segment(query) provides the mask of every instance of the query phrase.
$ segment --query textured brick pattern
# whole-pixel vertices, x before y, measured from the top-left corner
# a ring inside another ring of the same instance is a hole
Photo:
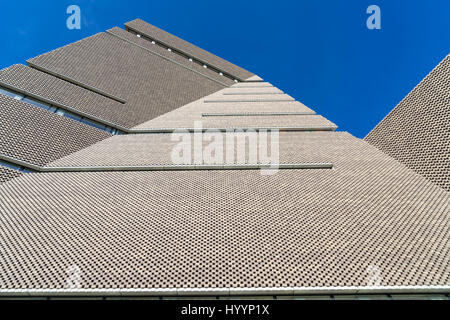
[[[43,72],[21,65],[15,65],[0,71],[0,81],[22,90],[27,93],[39,96],[88,114],[106,121],[126,127],[129,127],[141,120],[129,105],[118,102],[91,91],[65,81]]]
[[[334,169],[281,170],[273,175],[264,175],[258,170],[228,170],[32,173],[22,174],[0,167],[0,289],[66,289],[71,283],[71,270],[80,268],[80,288],[212,288],[285,287],[450,285],[450,195],[448,191],[449,101],[449,63],[448,58],[404,100],[367,138],[373,145],[342,132],[280,132],[280,162],[329,162]],[[202,121],[203,128],[336,126],[319,115],[240,116],[208,117],[202,113],[313,112],[298,101],[270,102],[266,99],[292,98],[266,82],[239,83],[228,87],[217,83],[218,76],[207,70],[188,70],[178,55],[172,62],[164,58],[176,53],[154,48],[162,57],[150,52],[152,44],[129,33],[126,37],[132,44],[111,34],[102,33],[32,59],[34,64],[126,100],[120,103],[23,66],[16,66],[0,72],[0,80],[127,126],[141,128],[193,127],[195,121]],[[169,134],[112,135],[0,94],[0,153],[39,165],[60,166],[113,166],[170,164],[173,145]],[[127,25],[240,77],[251,78],[252,74],[139,20],[134,20]],[[218,99],[236,101],[208,103],[204,101]],[[113,29],[114,34],[125,36],[126,32]],[[412,163],[403,159],[419,159]]]
[[[221,89],[225,87],[203,76],[148,52],[145,50],[109,34],[101,33],[29,60],[33,64],[52,71],[96,88],[108,94],[124,99],[129,112],[135,118],[129,123],[135,125],[147,121]]]
[[[173,35],[150,24],[139,19],[137,19],[125,24],[127,29],[131,29],[139,33],[164,44],[168,46],[176,49],[205,63],[207,63],[222,71],[226,72],[234,76],[240,80],[245,80],[255,75],[229,62],[206,51]]]
[[[142,134],[134,135],[126,135],[114,136],[82,150],[55,161],[47,166],[134,166],[157,165],[170,165],[174,164],[171,157],[175,146],[180,142],[171,140],[172,134]],[[360,143],[349,134],[344,132],[339,133],[327,132],[279,132],[279,157],[280,163],[327,163],[332,158],[334,153],[341,152],[345,149],[352,155],[353,146]],[[226,135],[221,133],[223,152],[222,164],[226,162]],[[191,143],[191,163],[194,163],[194,151],[193,134],[187,134]],[[248,153],[256,151],[249,148],[247,139],[245,146],[245,160],[248,164],[250,160]],[[272,149],[270,133],[268,133],[267,141],[268,151]],[[212,142],[204,141],[203,149]],[[237,149],[237,139],[235,141],[233,150]],[[247,135],[235,134],[244,138]],[[233,161],[237,164],[237,157]],[[321,144],[321,148],[316,147]],[[258,155],[258,149],[255,154]]]
[[[22,173],[20,172],[0,165],[0,183],[2,183],[10,180],[20,175]]]
[[[328,154],[337,167],[332,170],[283,170],[272,176],[262,176],[259,171],[135,172],[111,173],[48,173],[24,175],[0,185],[0,205],[3,219],[0,249],[0,288],[67,288],[68,268],[74,265],[80,267],[82,288],[262,287],[305,286],[351,286],[366,285],[370,279],[370,270],[376,267],[380,272],[380,285],[450,285],[450,216],[449,212],[450,194],[369,144],[355,138],[351,148],[337,148]]]
[[[256,116],[212,117],[206,117],[202,115],[205,113],[231,113],[270,112],[309,112],[313,113],[313,111],[301,103],[296,101],[268,102],[263,101],[257,102],[222,102],[208,103],[204,101],[222,99],[227,96],[222,94],[232,89],[223,89],[184,106],[176,110],[167,113],[159,117],[136,126],[137,129],[160,128],[193,128],[195,121],[201,121],[203,128],[229,128],[244,127],[248,128],[269,127],[283,127],[326,126],[337,127],[333,123],[318,115],[308,115]],[[234,99],[239,99],[248,100],[252,98],[256,98],[277,96],[293,99],[287,95],[282,94],[264,95],[246,95],[228,96]]]
[[[196,120],[202,120],[202,127],[207,129],[210,128],[227,128],[269,128],[292,127],[309,127],[313,128],[318,126],[322,126],[336,128],[334,124],[323,117],[318,115],[284,115],[280,116],[247,116],[225,117],[205,117]],[[152,128],[194,128],[194,122],[190,119],[175,119],[170,122],[160,119],[148,122],[135,128],[147,129]]]
[[[122,29],[116,27],[107,31],[107,32],[128,40],[153,52],[163,56],[182,65],[206,76],[222,83],[226,85],[231,85],[235,83],[232,79],[222,76],[218,73],[208,68],[204,68],[204,67],[196,63],[191,62],[187,58],[175,53],[169,51],[161,46],[155,45],[148,41]]]
[[[1,154],[38,165],[43,165],[74,152],[78,151],[92,144],[111,136],[111,134],[63,117],[45,110],[0,94],[0,154]]]
[[[418,86],[395,107],[393,111],[368,134],[365,140],[401,162],[446,190],[450,192],[450,56],[447,56]]]

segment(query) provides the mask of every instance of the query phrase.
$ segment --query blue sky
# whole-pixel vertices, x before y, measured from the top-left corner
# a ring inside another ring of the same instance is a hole
[[[340,129],[362,138],[417,84],[450,52],[450,0],[364,0],[230,1],[172,1],[102,0],[96,1],[32,0],[26,1],[3,1],[1,13],[2,47],[0,54],[0,69],[16,63],[24,63],[27,59],[115,26],[123,27],[124,23],[138,17],[220,56],[257,74],[337,124]],[[67,30],[66,25],[66,8],[72,4],[80,5],[82,17],[82,30]],[[381,8],[381,30],[369,30],[366,26],[366,8],[373,3]]]

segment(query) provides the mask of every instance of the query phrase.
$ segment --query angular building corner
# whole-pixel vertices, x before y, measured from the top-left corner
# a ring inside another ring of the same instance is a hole
[[[381,150],[444,189],[450,192],[450,58],[448,54],[441,63],[422,81],[366,136],[365,141],[375,146]]]

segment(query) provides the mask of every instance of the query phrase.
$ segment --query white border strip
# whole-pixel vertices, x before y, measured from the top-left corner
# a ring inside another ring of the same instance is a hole
[[[230,88],[277,88],[271,84],[267,82],[257,83],[241,82],[239,83],[234,84],[230,86],[228,87]]]
[[[225,92],[221,95],[229,96],[240,95],[277,95],[286,94],[283,92]]]
[[[234,116],[281,116],[302,115],[316,115],[316,113],[312,111],[310,112],[254,112],[232,113],[202,113],[202,117],[215,117]]]
[[[255,131],[264,130],[268,130],[291,131],[335,131],[337,128],[337,126],[315,126],[307,127],[309,126],[289,127],[250,127],[252,126],[244,127],[215,128],[203,128],[200,130],[196,128],[154,128],[132,129],[129,133],[139,134],[142,133],[164,133],[182,132],[186,131],[190,133],[195,132],[211,132],[215,131],[220,132],[234,131],[245,130],[257,130]]]
[[[83,167],[79,166],[69,167],[42,167],[37,171],[44,172],[89,172],[134,171],[178,171],[221,170],[249,170],[272,169],[333,169],[333,163],[299,163],[297,164],[245,164],[223,165],[162,165],[140,166],[85,166]]]
[[[25,296],[29,297],[38,296],[82,296],[86,297],[91,296],[230,296],[287,295],[291,296],[306,295],[326,295],[349,294],[438,294],[436,293],[446,294],[450,293],[450,286],[345,286],[341,287],[257,287],[251,288],[247,287],[241,288],[184,288],[150,289],[0,289],[0,297]]]
[[[333,169],[333,163],[292,163],[270,164],[237,164],[215,165],[159,165],[137,166],[84,166],[62,167],[43,167],[24,161],[0,154],[0,159],[7,162],[39,172],[100,172],[123,171],[179,171],[202,170],[248,170],[271,169]]]

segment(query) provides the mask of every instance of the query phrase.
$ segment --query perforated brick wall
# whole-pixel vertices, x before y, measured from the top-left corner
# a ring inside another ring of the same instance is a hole
[[[446,190],[450,192],[450,56],[448,56],[409,94],[366,136],[365,140]]]
[[[315,115],[313,111],[300,102],[294,100],[278,102],[267,102],[263,100],[267,96],[279,96],[292,98],[284,94],[256,95],[239,95],[234,97],[243,98],[242,102],[224,102],[208,103],[204,101],[227,97],[222,94],[232,89],[224,89],[201,98],[182,107],[167,113],[149,121],[143,123],[135,127],[137,129],[160,128],[193,128],[195,121],[201,121],[204,128],[249,128],[272,127],[302,127],[327,126],[336,128],[336,125],[323,117],[319,115]],[[281,115],[277,116],[269,115],[260,115],[256,116],[252,115],[223,117],[203,116],[204,113],[256,113],[263,113],[278,112],[297,112],[310,113],[312,114],[294,115]],[[245,101],[253,98],[261,99],[261,101],[255,102],[251,100]]]
[[[264,175],[258,170],[223,170],[29,173],[14,177],[10,171],[0,171],[0,183],[5,176],[9,181],[0,184],[0,289],[50,289],[71,288],[73,270],[79,270],[79,288],[208,288],[390,286],[450,286],[450,193],[445,190],[448,186],[448,159],[442,162],[441,151],[448,155],[449,64],[448,59],[409,96],[368,137],[376,147],[347,133],[325,132],[280,132],[281,161],[322,162],[334,163],[332,169],[281,170],[273,175]],[[224,102],[206,104],[201,98],[213,93],[224,97],[221,85],[198,74],[109,34],[102,33],[32,59],[32,63],[126,100],[124,114],[123,123],[140,127],[190,125],[200,118],[207,126],[271,126],[333,124],[319,115],[203,117],[202,112],[312,111],[298,102]],[[88,166],[166,164],[173,145],[167,134],[115,136],[0,94],[0,153],[39,165]],[[113,119],[105,101],[72,86],[65,86],[51,77],[34,78],[35,73],[21,66],[23,74],[6,79],[29,90],[34,90]],[[247,72],[154,27],[136,20],[128,24],[180,48],[245,77]],[[267,82],[232,85],[232,90],[243,90],[273,88]],[[253,91],[238,99],[265,100]],[[81,97],[78,105],[71,96],[57,93],[64,88],[74,92],[74,98]],[[397,151],[399,162],[388,154],[391,149]],[[417,167],[401,159],[418,159]],[[268,96],[284,96],[273,89]],[[26,84],[26,71],[34,81]],[[153,119],[180,106],[185,107]],[[82,103],[91,101],[95,104],[83,107]],[[433,168],[445,175],[431,174]],[[399,130],[405,123],[407,130]]]
[[[235,83],[234,81],[226,77],[222,76],[217,72],[190,61],[186,58],[173,52],[170,52],[166,49],[160,46],[153,44],[149,41],[138,37],[134,34],[117,27],[116,27],[107,31],[107,32],[115,35],[125,39],[145,48],[151,51],[163,56],[193,70],[222,83],[226,85],[231,85]]]
[[[110,97],[116,97],[124,100],[129,113],[134,117],[128,120],[134,125],[147,121],[226,87],[201,75],[146,51],[136,46],[107,33],[100,33],[93,36],[29,60],[31,64],[51,72],[57,73],[83,84],[88,85],[101,91]]]
[[[94,92],[55,77],[49,74],[21,65],[14,65],[0,71],[0,81],[24,92],[30,94],[45,98],[60,105],[70,107],[74,109],[88,114],[106,121],[126,127],[129,127],[142,120],[141,115],[135,112],[130,106],[108,98]]]
[[[172,141],[172,134],[129,134],[111,137],[84,149],[57,160],[47,165],[52,167],[79,166],[135,166],[158,165],[173,165],[172,152],[180,141]],[[278,148],[279,154],[279,163],[329,163],[335,154],[347,149],[348,155],[357,156],[351,152],[362,142],[345,132],[280,132]],[[262,158],[258,156],[259,150],[249,150],[249,140],[245,140],[245,163],[260,163]],[[227,140],[227,135],[221,132],[219,137],[216,132],[214,139],[220,142],[223,152],[220,164],[226,164]],[[194,165],[194,134],[187,134],[187,139],[182,141],[191,141],[191,152],[190,163]],[[266,139],[269,155],[272,149],[271,133],[269,131]],[[238,163],[236,150],[238,145],[236,137],[233,148],[235,154],[233,163]],[[205,164],[211,164],[206,157],[211,153],[205,151]],[[202,144],[203,150],[212,142],[206,141]],[[264,139],[259,135],[257,144]],[[235,134],[244,138],[246,134]],[[249,158],[250,153],[255,156]],[[318,144],[322,148],[317,148]]]
[[[131,29],[139,33],[176,49],[186,54],[198,59],[232,75],[241,80],[245,80],[253,76],[254,74],[221,58],[171,34],[152,25],[140,19],[136,19],[125,24],[126,28]]]
[[[113,135],[106,132],[63,117],[40,108],[14,99],[0,94],[0,154],[38,165],[43,165],[74,152],[78,151],[88,146]]]
[[[155,172],[44,173],[24,175],[0,186],[0,198],[5,199],[1,213],[7,218],[2,226],[4,232],[0,248],[0,288],[67,288],[71,265],[79,268],[81,288],[174,288],[324,286],[364,286],[374,282],[383,285],[450,285],[450,236],[449,193],[367,143],[355,138],[351,147],[330,149],[328,156],[337,166],[331,170],[283,170],[274,175],[264,176],[258,171],[222,171]]]

